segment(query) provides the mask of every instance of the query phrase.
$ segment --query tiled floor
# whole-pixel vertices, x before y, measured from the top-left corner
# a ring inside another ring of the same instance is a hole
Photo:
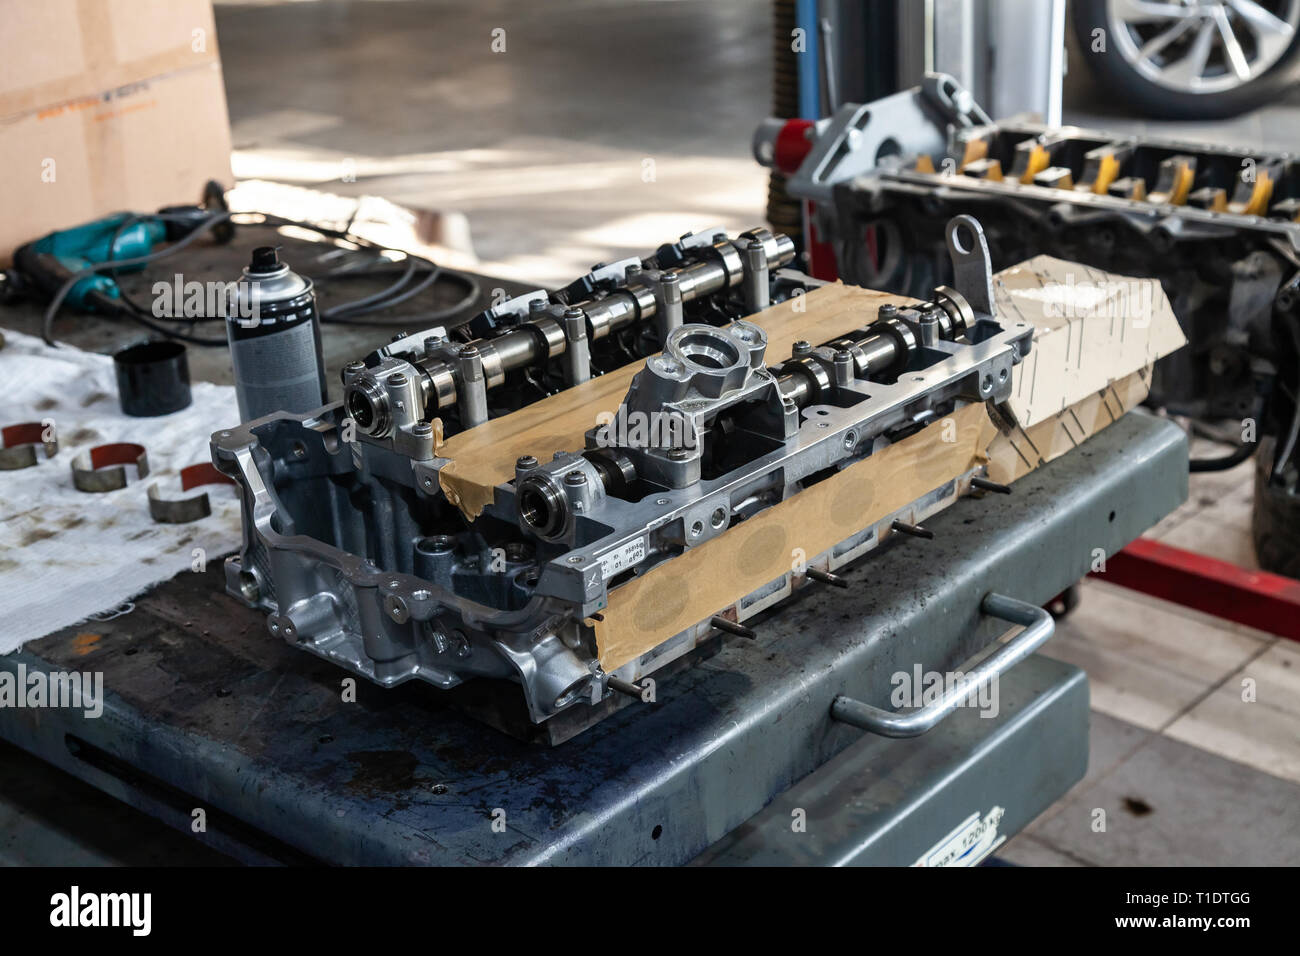
[[[1294,781],[1260,771],[1158,733],[1094,712],[1092,730],[1092,765],[1086,779],[998,852],[1003,859],[1026,865],[1228,866],[1235,865],[1300,865],[1300,841],[1295,837],[1300,819]]]
[[[484,271],[544,283],[566,281],[594,263],[648,249],[683,232],[717,224],[737,230],[762,223],[767,178],[749,157],[749,135],[770,104],[768,0],[645,2],[582,0],[547,5],[506,0],[278,3],[218,0],[218,26],[240,174],[309,185],[340,194],[375,193],[413,206],[465,214]],[[1087,670],[1093,693],[1092,760],[1087,779],[1000,852],[1009,861],[1055,865],[1300,863],[1300,647],[1098,582],[1088,581],[1078,607],[1048,651]],[[209,859],[206,851],[11,749],[0,747],[0,862],[182,862]],[[1166,541],[1254,566],[1248,530],[1251,464],[1227,473],[1193,476],[1190,502],[1152,532]],[[1092,101],[1080,71],[1067,82],[1067,123],[1294,149],[1300,136],[1300,97],[1294,92],[1254,114],[1221,124],[1161,124],[1125,118],[1114,105]],[[495,29],[505,29],[506,51],[490,50]],[[1241,699],[1245,679],[1254,681],[1255,701]]]
[[[1300,645],[1105,583],[1104,577],[1083,582],[1081,601],[1043,653],[1083,668],[1090,678],[1093,714],[1090,767],[1086,779],[998,853],[1005,860],[1030,865],[1169,865],[1190,864],[1295,865],[1300,862]],[[1249,532],[1253,463],[1247,462],[1227,472],[1190,475],[1189,501],[1148,533],[1150,537],[1257,569]],[[1225,453],[1223,448],[1195,438],[1192,453],[1205,458]],[[1105,831],[1096,830],[1097,811],[1104,811]]]

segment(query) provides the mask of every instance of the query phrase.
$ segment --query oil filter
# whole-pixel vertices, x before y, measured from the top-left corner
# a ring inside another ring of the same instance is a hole
[[[118,351],[113,357],[118,387],[120,407],[125,414],[136,417],[150,417],[166,415],[188,407],[192,401],[186,346],[174,341],[156,340],[143,342]]]

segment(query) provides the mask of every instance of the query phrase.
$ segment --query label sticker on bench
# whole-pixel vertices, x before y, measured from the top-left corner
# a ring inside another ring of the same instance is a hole
[[[998,835],[998,826],[1005,812],[1003,807],[995,806],[983,817],[977,812],[973,813],[912,865],[920,867],[969,867],[977,865],[1006,840],[1006,835]]]

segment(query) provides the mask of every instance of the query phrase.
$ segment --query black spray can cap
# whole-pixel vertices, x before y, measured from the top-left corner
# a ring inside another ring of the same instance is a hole
[[[244,268],[227,312],[228,323],[236,327],[233,332],[237,338],[251,337],[293,325],[316,315],[312,281],[294,272],[280,259],[278,247],[262,246],[252,250],[249,265]]]
[[[270,246],[261,246],[253,249],[251,260],[247,271],[252,274],[265,274],[275,272],[282,268],[278,253],[278,247]]]

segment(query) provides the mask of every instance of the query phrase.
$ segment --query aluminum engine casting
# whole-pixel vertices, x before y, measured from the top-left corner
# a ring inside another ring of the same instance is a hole
[[[442,329],[409,336],[345,369],[346,398],[309,416],[279,414],[213,435],[213,462],[243,487],[244,547],[226,566],[230,590],[266,612],[271,633],[387,687],[416,678],[448,690],[474,677],[512,681],[521,688],[529,717],[535,724],[596,705],[725,630],[744,632],[740,622],[806,582],[793,573],[764,590],[765,599],[738,603],[731,618],[709,617],[609,674],[600,665],[590,625],[622,583],[728,532],[729,528],[966,403],[1005,401],[1013,368],[1031,346],[1030,324],[994,316],[988,252],[978,222],[961,216],[947,230],[956,279],[926,303],[864,311],[860,331],[829,342],[798,342],[790,355],[770,355],[763,326],[734,316],[719,302],[684,323],[674,284],[661,273],[647,286],[632,263],[586,277],[594,297],[531,295],[478,318],[477,327],[496,323],[495,336],[459,345]],[[601,339],[637,310],[662,339],[663,351],[644,360],[615,416],[594,423],[582,447],[556,449],[552,460],[520,459],[514,479],[497,485],[493,501],[471,522],[447,498],[436,477],[449,460],[436,457],[441,426],[471,428],[491,414],[493,390],[510,388],[505,371],[523,351],[546,348],[572,386],[580,386],[591,369],[577,343]],[[739,288],[752,311],[812,280],[765,266],[785,256],[785,238],[753,235],[736,240],[709,239],[711,254],[694,265],[714,279],[691,278],[692,302]],[[880,538],[865,527],[830,553],[808,557],[821,576],[871,550]],[[921,517],[953,500],[956,481],[916,505]]]

